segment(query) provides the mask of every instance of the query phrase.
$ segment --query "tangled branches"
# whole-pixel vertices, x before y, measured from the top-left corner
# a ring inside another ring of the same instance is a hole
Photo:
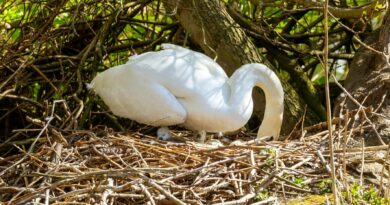
[[[178,25],[171,17],[161,15],[165,12],[159,2],[149,0],[129,1],[71,1],[67,0],[57,1],[35,1],[27,2],[15,0],[16,1],[4,3],[0,9],[6,12],[0,17],[4,18],[15,17],[0,26],[0,51],[0,68],[1,72],[0,79],[0,126],[5,128],[0,133],[2,138],[11,136],[11,131],[17,128],[34,128],[34,119],[44,120],[54,100],[66,100],[56,114],[52,124],[59,129],[82,129],[93,120],[91,114],[94,99],[86,88],[86,85],[96,73],[110,66],[125,62],[128,56],[141,52],[155,49],[156,45],[164,41],[175,41]],[[97,113],[101,120],[108,118],[115,122],[114,118],[105,113]]]
[[[133,124],[128,121],[119,121],[107,111],[106,106],[89,92],[86,85],[97,73],[115,65],[125,63],[128,57],[135,54],[158,49],[158,45],[164,41],[183,45],[187,44],[193,49],[198,48],[191,38],[191,34],[184,30],[175,17],[177,10],[167,11],[162,4],[170,1],[148,0],[102,1],[92,0],[80,1],[66,0],[56,1],[52,0],[46,1],[37,0],[31,1],[12,0],[1,2],[0,10],[0,141],[19,140],[29,138],[26,129],[31,130],[43,127],[39,121],[44,121],[56,100],[64,100],[57,111],[51,125],[59,131],[81,129],[103,124],[118,130],[125,130],[131,128]],[[229,14],[254,42],[258,49],[266,52],[267,59],[279,69],[284,70],[291,80],[292,85],[309,105],[315,104],[312,97],[317,92],[310,79],[320,76],[317,66],[321,63],[318,59],[322,45],[322,16],[317,4],[307,4],[300,1],[278,1],[259,4],[254,1],[230,1],[224,4]],[[373,3],[359,7],[351,7],[353,16],[339,16],[342,6],[332,8],[332,14],[344,21],[333,21],[330,30],[331,40],[330,57],[333,61],[332,68],[336,69],[339,64],[339,59],[350,60],[357,45],[352,39],[362,33],[370,30],[367,18],[356,18],[357,14],[367,13],[368,18],[375,17]],[[321,111],[321,104],[319,100],[317,107]],[[290,128],[296,123],[291,119]],[[343,24],[354,25],[351,29]]]

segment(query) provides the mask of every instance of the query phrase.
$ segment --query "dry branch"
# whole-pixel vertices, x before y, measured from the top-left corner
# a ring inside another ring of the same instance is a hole
[[[46,141],[30,153],[24,151],[20,154],[0,160],[0,167],[10,167],[3,170],[0,180],[0,199],[9,204],[22,204],[46,198],[49,203],[81,203],[85,201],[116,202],[137,204],[142,203],[158,204],[166,202],[172,204],[196,204],[200,203],[231,204],[244,204],[258,200],[257,204],[281,200],[279,193],[283,191],[283,197],[290,198],[297,194],[318,193],[318,190],[300,185],[293,181],[294,178],[305,178],[306,183],[319,182],[329,177],[326,161],[329,157],[327,149],[318,153],[326,142],[326,133],[315,133],[316,137],[309,136],[305,141],[296,141],[276,142],[258,141],[250,145],[235,145],[218,148],[207,148],[203,145],[192,142],[182,143],[163,142],[148,136],[141,136],[135,133],[106,133],[98,139],[93,132],[80,131],[64,137],[69,143],[64,143],[61,151],[56,150],[56,144],[62,141]],[[377,163],[382,163],[384,167],[388,166],[384,158],[373,159],[372,154],[381,150],[385,151],[387,146],[365,148],[363,154],[360,148],[354,149],[336,150],[335,153],[345,152],[345,162],[347,167],[355,167],[358,162],[352,158],[360,151],[365,160],[364,164]],[[266,199],[257,198],[257,193],[267,191],[272,194]],[[382,187],[386,187],[389,182],[385,177],[381,179]],[[248,136],[239,134],[239,137],[249,141]],[[383,169],[384,177],[388,175],[388,170]],[[80,140],[71,142],[70,138],[79,138]],[[277,159],[274,155],[272,150],[277,150]],[[49,132],[47,137],[58,134]],[[359,181],[360,176],[356,175],[355,182]],[[365,179],[370,177],[363,172]],[[342,163],[336,158],[336,164]],[[15,162],[19,166],[12,166]],[[355,175],[349,171],[350,176]]]

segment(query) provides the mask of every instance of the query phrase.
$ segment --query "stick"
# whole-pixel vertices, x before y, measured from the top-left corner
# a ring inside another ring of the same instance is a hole
[[[332,120],[331,109],[330,95],[329,86],[329,78],[328,57],[328,51],[329,53],[328,46],[329,41],[328,30],[328,8],[329,0],[325,0],[324,9],[324,31],[325,35],[324,38],[323,65],[325,69],[325,84],[326,102],[327,118],[329,134],[329,141],[330,163],[331,174],[332,184],[332,190],[334,203],[335,205],[339,205],[339,197],[338,199],[337,194],[336,179],[337,181],[335,170],[334,156],[333,149],[333,140],[332,127],[331,118]]]

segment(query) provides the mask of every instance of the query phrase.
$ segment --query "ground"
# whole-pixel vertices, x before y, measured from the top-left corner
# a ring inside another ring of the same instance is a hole
[[[66,132],[62,133],[49,131],[40,133],[39,142],[29,151],[18,145],[20,152],[0,159],[0,200],[8,204],[42,204],[46,202],[53,204],[69,203],[74,204],[219,204],[244,204],[255,202],[259,204],[273,203],[300,204],[323,204],[332,198],[330,193],[329,158],[327,131],[317,125],[294,132],[286,141],[270,141],[270,136],[256,141],[254,136],[243,132],[219,139],[224,145],[199,144],[191,138],[192,132],[180,130],[173,131],[177,138],[181,138],[183,142],[169,142],[157,140],[155,136],[144,135],[145,129],[120,133],[100,128],[90,130]],[[335,160],[338,176],[339,198],[346,204],[350,204],[360,196],[359,200],[366,201],[378,199],[379,191],[390,193],[389,170],[383,166],[389,161],[389,146],[378,146],[362,148],[356,146],[356,137],[350,138],[346,144],[343,138],[344,128],[338,127],[335,134]],[[344,131],[358,137],[359,130],[364,126]],[[231,141],[240,139],[245,143],[230,145]],[[364,194],[373,187],[373,194],[366,198]]]

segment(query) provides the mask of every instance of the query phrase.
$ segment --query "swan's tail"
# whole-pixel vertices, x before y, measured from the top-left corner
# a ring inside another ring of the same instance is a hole
[[[85,83],[86,85],[87,90],[91,90],[93,88],[93,84],[91,83]]]

